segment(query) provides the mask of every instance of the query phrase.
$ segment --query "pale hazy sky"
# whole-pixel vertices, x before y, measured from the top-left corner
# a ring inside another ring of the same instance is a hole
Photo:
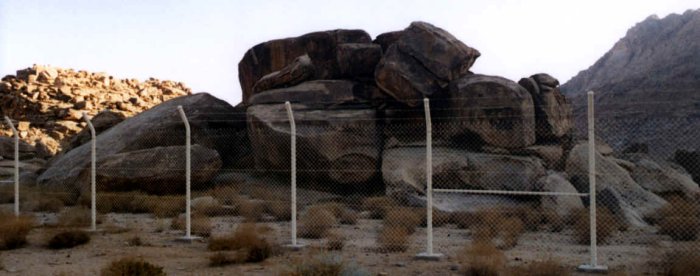
[[[171,1],[138,0],[106,1],[78,0],[0,0],[0,75],[14,74],[15,70],[28,67],[35,63],[110,73],[116,77],[145,79],[151,77],[183,81],[196,92],[207,91],[234,104],[241,100],[237,74],[237,64],[247,49],[261,42],[278,38],[295,36],[314,31],[341,28],[365,29],[373,38],[384,32],[403,29],[416,20],[427,21],[448,31],[464,42],[483,53],[471,70],[477,73],[500,75],[514,80],[540,72],[547,72],[564,82],[596,61],[632,26],[653,13],[661,17],[700,7],[697,0],[658,0],[518,1],[496,0],[460,1],[334,1],[330,0],[308,1],[231,1],[199,0]]]

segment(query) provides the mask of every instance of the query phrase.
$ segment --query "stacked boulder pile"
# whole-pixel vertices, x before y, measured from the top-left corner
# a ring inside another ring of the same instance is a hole
[[[37,148],[42,156],[51,156],[76,144],[72,137],[86,126],[82,119],[82,112],[94,116],[101,112],[97,129],[103,130],[119,122],[125,118],[130,117],[172,98],[191,94],[190,89],[180,82],[162,81],[152,78],[144,82],[134,79],[117,79],[105,73],[92,73],[80,70],[64,69],[47,66],[35,65],[30,68],[18,70],[16,74],[3,77],[0,83],[0,111],[15,121],[22,140]],[[12,136],[11,129],[4,127],[1,133],[6,136]]]
[[[414,22],[404,30],[379,35],[374,40],[363,30],[330,30],[261,43],[248,50],[238,65],[243,101],[234,107],[203,92],[173,99],[106,129],[97,138],[111,147],[98,147],[98,189],[107,191],[138,190],[159,194],[182,192],[184,180],[184,128],[175,107],[182,105],[192,125],[193,189],[203,189],[240,180],[276,175],[284,179],[289,178],[291,129],[285,102],[290,101],[297,128],[297,165],[300,186],[343,194],[385,194],[408,204],[424,204],[426,151],[424,99],[429,98],[433,123],[433,176],[435,188],[588,193],[587,148],[585,141],[574,140],[570,105],[560,92],[558,79],[540,72],[516,81],[474,73],[469,70],[481,54],[444,30],[424,22]],[[662,194],[680,194],[695,197],[700,189],[685,172],[670,164],[658,163],[642,155],[619,156],[603,143],[599,143],[596,154],[598,160],[597,189],[601,204],[632,225],[645,225],[644,218],[665,204]],[[38,178],[37,183],[50,188],[83,190],[87,187],[90,152],[89,144],[82,144],[56,158]],[[452,211],[479,208],[478,204],[519,204],[524,199],[510,196],[473,196],[438,193],[435,200],[438,208]],[[563,213],[585,206],[583,197],[538,197],[541,207]]]

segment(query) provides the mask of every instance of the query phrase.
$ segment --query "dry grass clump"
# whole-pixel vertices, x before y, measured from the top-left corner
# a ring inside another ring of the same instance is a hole
[[[111,193],[101,192],[97,194],[96,200],[97,210],[102,213],[108,213],[112,212],[117,213],[146,213],[151,211],[150,204],[154,203],[148,198],[149,196],[140,192],[133,192]],[[86,198],[82,200],[84,205],[90,205],[90,198]]]
[[[68,208],[59,213],[58,218],[58,225],[66,227],[83,227],[90,226],[92,220],[91,213],[90,209],[80,206],[76,206],[74,207]]]
[[[274,217],[276,221],[287,221],[291,220],[291,203],[282,201],[272,201],[274,202],[269,202],[265,205],[266,209],[265,211],[269,214]]]
[[[504,220],[499,228],[499,234],[501,235],[502,243],[500,247],[502,249],[507,249],[512,248],[516,246],[521,235],[524,233],[525,227],[521,220],[519,218],[511,217]]]
[[[48,196],[42,196],[39,195],[32,197],[32,200],[26,201],[22,204],[23,210],[34,212],[51,212],[55,213],[60,211],[64,206],[64,202],[56,197]]]
[[[435,227],[440,227],[444,225],[452,222],[452,213],[435,209],[433,209],[432,216],[432,225]],[[420,227],[427,227],[427,212],[425,208],[413,208],[415,213],[420,219]]]
[[[233,213],[232,210],[225,207],[220,203],[214,199],[213,201],[207,201],[197,202],[197,204],[193,204],[192,207],[193,211],[203,215],[211,217],[222,216],[227,215]]]
[[[606,207],[598,207],[596,211],[596,240],[598,244],[603,244],[612,236],[615,231],[620,230],[621,226],[620,225],[612,213]],[[590,244],[590,234],[589,209],[578,209],[571,212],[569,220],[573,220],[574,236],[579,244]]]
[[[384,217],[384,226],[390,228],[399,228],[401,227],[405,229],[407,233],[411,234],[415,232],[416,228],[421,224],[421,218],[414,208],[404,207],[398,207],[386,211]]]
[[[653,217],[648,219],[654,222],[658,221],[659,233],[669,235],[673,240],[680,241],[687,241],[696,240],[700,231],[700,205],[696,202],[679,197],[674,197],[669,199],[668,204],[659,210]]]
[[[380,246],[379,250],[383,252],[403,252],[408,249],[408,245],[410,234],[405,227],[392,227],[384,226],[377,237],[377,241]]]
[[[688,251],[679,251],[671,252],[665,255],[659,267],[661,270],[661,275],[674,276],[697,275],[700,270],[700,253],[690,250]]]
[[[327,231],[336,225],[336,219],[332,212],[328,210],[322,206],[312,206],[301,216],[301,225],[299,233],[301,237],[306,238],[316,239],[324,237]]]
[[[488,243],[497,242],[499,249],[510,249],[517,245],[519,238],[525,231],[526,226],[522,221],[520,217],[511,213],[503,211],[503,209],[484,209],[471,214],[462,214],[462,219],[470,222],[464,223],[469,225],[473,238],[475,242],[484,242]]]
[[[312,257],[299,259],[292,265],[292,269],[279,274],[282,276],[329,276],[352,275],[369,275],[358,271],[351,271],[340,258],[331,258],[323,256],[319,257]]]
[[[86,231],[80,230],[66,230],[53,235],[48,242],[48,248],[53,249],[61,249],[72,248],[76,246],[88,243],[90,241],[90,237]]]
[[[458,212],[453,212],[450,217],[450,221],[458,227],[456,228],[463,229],[469,229],[476,221],[476,217],[473,212],[461,211],[456,211]]]
[[[459,261],[462,267],[462,271],[464,275],[475,276],[494,276],[503,275],[506,269],[506,258],[502,251],[501,251],[493,244],[489,242],[475,242],[468,246],[460,257]]]
[[[142,240],[139,236],[134,235],[126,241],[126,244],[129,246],[140,246],[144,244]]]
[[[246,223],[238,226],[234,232],[230,235],[218,237],[213,237],[209,239],[208,248],[211,251],[230,251],[234,250],[237,252],[227,253],[215,254],[210,257],[210,265],[217,266],[236,263],[259,262],[264,260],[273,255],[274,247],[264,238],[258,234],[266,230],[251,223]]]
[[[534,261],[528,264],[514,267],[510,269],[510,275],[526,275],[549,276],[566,276],[571,275],[571,271],[569,271],[566,267],[556,260],[550,258],[543,261]]]
[[[252,200],[241,200],[238,206],[238,210],[239,214],[243,217],[246,222],[257,222],[262,221],[265,214],[266,207],[266,203],[262,201]]]
[[[150,196],[146,199],[152,202],[148,206],[149,210],[156,218],[170,218],[175,217],[184,212],[186,208],[186,201],[185,197],[181,196]]]
[[[326,248],[328,250],[333,251],[342,250],[345,244],[345,240],[343,236],[338,232],[332,232],[327,235]]]
[[[224,205],[233,206],[237,205],[240,199],[239,191],[233,187],[229,186],[218,186],[208,191],[208,194],[213,197],[219,202]]]
[[[27,242],[26,238],[28,234],[34,226],[34,217],[24,216],[15,217],[14,215],[0,212],[0,250],[7,250],[19,248],[25,245]]]
[[[365,199],[362,205],[362,209],[370,212],[370,219],[382,219],[384,216],[387,210],[392,208],[398,206],[397,202],[393,199],[389,197],[384,196],[380,197],[370,197]]]
[[[197,215],[193,214],[191,218],[191,233],[198,236],[207,237],[211,234],[212,226],[209,217],[201,215]],[[186,215],[182,215],[172,219],[171,229],[176,230],[186,230]]]
[[[152,264],[142,259],[133,257],[126,257],[121,259],[113,261],[101,270],[101,276],[121,276],[128,275],[151,276],[165,276],[166,274],[163,269],[163,267]]]
[[[330,202],[328,203],[324,203],[319,205],[318,204],[319,208],[323,208],[329,211],[335,216],[339,223],[349,225],[353,225],[357,223],[358,217],[357,212],[349,208],[345,204],[336,202]]]

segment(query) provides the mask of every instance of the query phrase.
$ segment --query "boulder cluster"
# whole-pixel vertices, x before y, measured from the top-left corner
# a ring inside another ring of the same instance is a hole
[[[181,96],[191,94],[190,89],[180,82],[162,81],[152,78],[144,82],[134,79],[117,79],[105,73],[92,73],[80,70],[64,69],[48,66],[35,65],[30,68],[19,70],[15,74],[3,77],[0,83],[0,111],[15,121],[22,140],[37,148],[42,156],[51,156],[71,145],[72,137],[83,129],[82,112],[94,116],[101,112],[106,111],[99,128],[105,129],[126,117],[130,117],[170,99]],[[2,135],[12,136],[10,128],[2,128]]]

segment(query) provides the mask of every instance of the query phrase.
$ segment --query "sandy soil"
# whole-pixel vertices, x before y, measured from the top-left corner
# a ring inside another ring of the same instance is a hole
[[[208,267],[208,258],[212,253],[206,250],[206,240],[189,243],[176,242],[176,238],[183,235],[182,231],[169,230],[169,219],[155,219],[147,214],[107,214],[99,227],[103,232],[93,233],[91,243],[71,249],[51,250],[45,247],[47,236],[59,229],[48,227],[39,227],[30,232],[29,243],[25,248],[0,252],[0,260],[4,266],[0,274],[15,275],[98,275],[100,270],[110,261],[126,256],[138,256],[164,267],[168,275],[276,275],[291,268],[300,260],[319,257],[340,258],[349,266],[354,266],[373,275],[455,275],[459,273],[459,252],[472,241],[467,230],[458,229],[451,225],[435,228],[435,250],[446,255],[439,261],[415,260],[414,255],[424,250],[425,243],[425,229],[421,228],[412,235],[410,248],[404,253],[382,253],[377,250],[376,236],[381,226],[381,220],[360,219],[356,225],[342,225],[337,228],[346,238],[346,245],[342,251],[329,252],[322,250],[324,240],[299,240],[308,246],[300,251],[283,250],[279,255],[257,264],[233,265],[222,267]],[[675,246],[682,246],[665,237],[637,231],[629,231],[616,234],[607,245],[601,245],[599,253],[600,262],[617,271],[625,271],[635,275],[645,274],[654,268],[648,264],[655,257],[661,256],[660,252]],[[588,246],[575,245],[570,231],[560,233],[537,232],[524,234],[515,248],[506,251],[510,265],[517,265],[538,259],[555,258],[574,269],[577,265],[589,262]],[[289,243],[289,223],[267,222],[273,230],[266,235],[280,245]],[[239,217],[215,217],[213,221],[212,235],[228,233],[241,221]],[[126,241],[135,236],[139,236],[145,245],[129,246]],[[51,215],[43,215],[43,219],[51,219]],[[114,231],[122,227],[127,231]]]

